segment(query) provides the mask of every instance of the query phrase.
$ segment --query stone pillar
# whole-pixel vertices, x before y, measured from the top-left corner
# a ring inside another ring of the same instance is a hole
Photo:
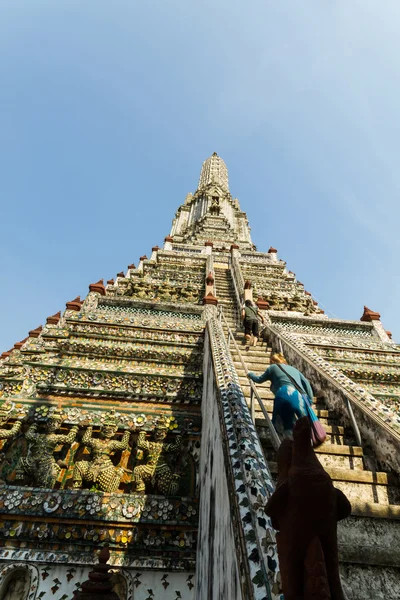
[[[210,294],[213,298],[215,293],[214,288],[214,277],[211,271],[210,271],[206,279],[206,286],[205,297],[208,297]],[[203,299],[203,303],[205,303],[204,301]]]
[[[206,241],[204,245],[205,245],[205,254],[210,255],[212,254],[213,248],[213,243],[210,241]]]
[[[251,281],[247,280],[244,285],[244,301],[249,300],[253,303],[253,289]]]
[[[157,256],[159,248],[160,247],[156,246],[152,248],[152,253],[150,259],[151,260],[156,262],[157,260]]]
[[[173,239],[174,238],[169,235],[165,237],[164,242],[164,250],[169,251],[173,250],[172,249]]]
[[[274,262],[278,262],[277,251],[277,249],[270,247],[268,251],[268,253],[270,256],[272,261]]]
[[[203,320],[208,321],[210,318],[217,317],[218,313],[217,304],[218,306],[218,300],[210,291],[203,299],[203,303],[204,307],[203,312]]]
[[[360,321],[367,322],[371,322],[374,329],[377,335],[381,341],[385,344],[395,345],[395,343],[388,334],[388,333],[384,328],[380,320],[380,314],[372,310],[365,306],[364,307],[364,311],[362,317],[361,315]]]
[[[217,304],[212,304],[204,302],[204,298],[203,300],[203,304],[204,304],[202,316],[203,321],[207,321],[212,318],[217,318],[218,316],[218,309]],[[217,300],[216,297],[215,300]]]
[[[95,310],[97,308],[100,295],[105,295],[105,287],[104,290],[104,294],[100,291],[95,291],[93,288],[93,283],[90,287],[90,291],[83,302],[82,308],[82,312],[84,313],[86,312]]]
[[[145,260],[149,260],[148,259],[146,255],[142,255],[139,260],[138,271],[143,272],[143,264]]]
[[[239,246],[236,244],[232,244],[230,248],[231,254],[232,259],[237,258],[238,260],[241,255]]]

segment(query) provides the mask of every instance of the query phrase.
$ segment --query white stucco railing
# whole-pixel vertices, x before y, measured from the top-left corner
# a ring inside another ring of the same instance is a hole
[[[279,567],[274,529],[265,513],[265,507],[274,490],[274,483],[270,472],[235,369],[219,319],[214,316],[207,321],[205,348],[205,356],[210,352],[211,363],[204,363],[203,370],[206,383],[204,390],[203,402],[208,405],[208,414],[215,404],[210,404],[210,394],[215,394],[214,402],[218,407],[220,430],[223,442],[225,467],[229,489],[229,506],[224,509],[230,511],[236,542],[237,563],[242,565],[242,595],[234,598],[258,600],[266,598],[270,600],[281,600]],[[202,551],[198,557],[200,570],[207,578],[207,566],[205,556],[206,533],[202,525],[210,526],[209,518],[200,512],[199,534],[203,541]],[[198,593],[195,600],[219,600],[222,596],[214,592],[208,597],[200,590],[207,585],[198,582]],[[220,543],[218,558],[214,555],[213,560],[218,559],[219,564],[226,564],[224,557],[219,555],[232,550]],[[210,473],[213,469],[214,458],[209,466],[203,464],[204,482],[210,482]],[[215,434],[213,439],[204,441],[204,453],[210,454],[211,443],[216,443]],[[210,368],[212,368],[216,386],[214,393],[210,384]],[[207,546],[207,559],[211,560],[211,549]],[[214,486],[223,484],[219,481],[214,479]],[[207,414],[203,414],[203,419],[207,419]],[[226,535],[222,530],[220,535]]]
[[[237,327],[241,321],[241,308],[243,304],[244,300],[244,281],[243,276],[241,272],[240,266],[237,258],[231,255],[229,262],[230,270],[235,294],[236,302],[236,311]]]
[[[291,364],[303,372],[320,394],[326,397],[330,408],[337,410],[353,429],[357,444],[361,447],[363,439],[373,447],[377,457],[385,467],[400,473],[400,432],[396,426],[395,417],[376,399],[358,384],[331,365],[311,348],[296,338],[293,333],[283,333],[269,323],[263,330],[269,344],[276,349],[282,351]]]

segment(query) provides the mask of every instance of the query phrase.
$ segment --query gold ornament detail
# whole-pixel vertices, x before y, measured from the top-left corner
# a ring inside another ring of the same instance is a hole
[[[166,455],[169,454],[176,459],[181,449],[181,436],[176,436],[175,441],[171,443],[165,442],[170,425],[170,421],[167,417],[162,416],[158,420],[152,435],[153,440],[146,440],[146,432],[140,431],[137,442],[137,458],[145,462],[134,467],[133,477],[135,482],[137,492],[142,493],[148,492],[148,486],[152,485],[158,493],[170,496],[178,495],[179,487],[180,474],[173,472]]]
[[[78,430],[77,426],[72,427],[68,434],[58,434],[54,433],[60,428],[63,420],[63,416],[60,410],[56,409],[53,413],[50,414],[45,424],[45,433],[38,433],[38,424],[33,424],[25,435],[28,445],[26,456],[21,457],[17,465],[15,479],[16,483],[24,483],[25,478],[36,487],[53,488],[62,469],[67,467],[66,463],[60,460],[56,461],[53,455],[57,446],[65,444],[71,446],[75,439]]]
[[[109,492],[114,492],[118,490],[122,477],[127,470],[119,466],[115,466],[111,458],[115,452],[126,450],[128,447],[130,432],[125,430],[121,441],[113,439],[117,432],[118,428],[118,423],[114,411],[110,411],[102,425],[99,438],[93,437],[93,429],[90,425],[86,430],[82,439],[82,443],[86,446],[91,449],[92,458],[88,461],[78,461],[75,465],[73,475],[73,488],[82,488],[83,482],[87,482],[97,486],[100,491]]]

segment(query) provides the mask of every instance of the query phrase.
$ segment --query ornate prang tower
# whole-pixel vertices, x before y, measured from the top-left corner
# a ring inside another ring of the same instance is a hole
[[[352,502],[352,516],[340,524],[339,534],[342,580],[349,600],[380,598],[394,600],[400,597],[400,516],[399,495],[400,449],[400,350],[382,326],[379,314],[366,308],[360,320],[348,321],[328,318],[273,248],[258,253],[251,240],[248,218],[230,192],[225,162],[215,153],[203,163],[197,190],[179,207],[164,245],[117,274],[116,278],[91,284],[85,300],[77,297],[2,356],[0,363],[0,598],[70,600],[97,563],[96,551],[108,544],[113,587],[120,600],[247,600],[282,599],[274,530],[263,509],[275,486],[277,439],[270,422],[273,395],[261,385],[252,398],[246,370],[264,371],[271,349],[279,350],[311,380],[317,397],[317,412],[328,433],[328,440],[316,450],[320,462]],[[244,352],[239,314],[245,297],[255,300],[266,321],[262,345]]]

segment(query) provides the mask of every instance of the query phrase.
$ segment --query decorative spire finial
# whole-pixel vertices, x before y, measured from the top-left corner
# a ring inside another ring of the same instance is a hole
[[[214,152],[211,157],[205,160],[203,164],[200,176],[198,188],[200,190],[212,183],[222,188],[223,191],[229,193],[228,172],[226,165],[222,158],[218,156],[216,152]]]

